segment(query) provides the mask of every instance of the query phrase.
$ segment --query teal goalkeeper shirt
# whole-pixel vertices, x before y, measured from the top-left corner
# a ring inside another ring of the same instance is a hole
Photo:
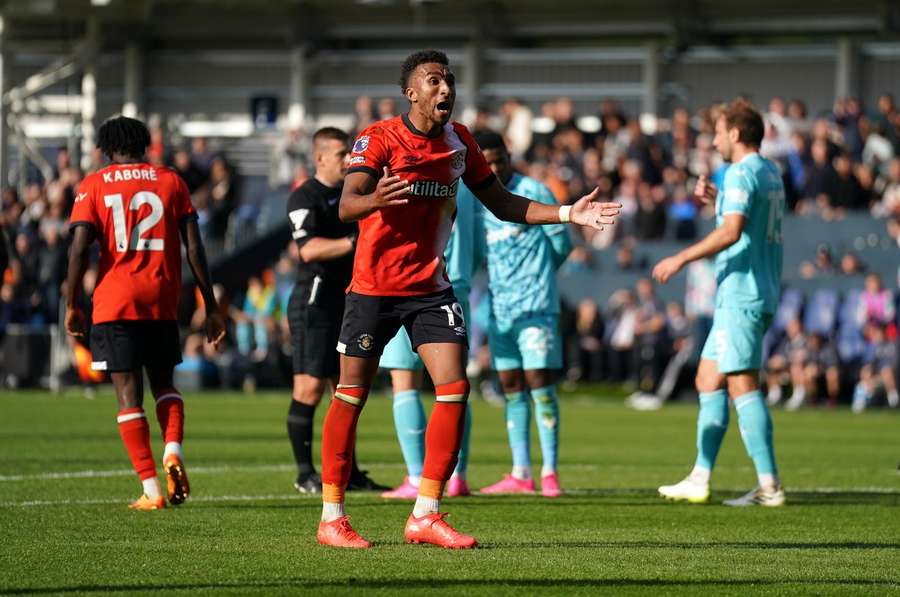
[[[461,181],[457,197],[457,210],[447,247],[444,254],[445,266],[448,277],[453,287],[455,295],[460,302],[467,301],[471,286],[471,281],[475,271],[480,264],[484,256],[482,223],[476,212],[476,203],[480,203]]]
[[[721,226],[728,214],[739,214],[745,217],[744,228],[738,241],[715,256],[717,286],[716,308],[743,309],[770,314],[775,312],[779,300],[783,253],[782,238],[782,224],[785,200],[785,193],[780,173],[775,164],[756,153],[752,153],[728,168],[716,201],[717,226]]]
[[[489,284],[492,304],[492,316],[501,328],[507,327],[521,317],[531,314],[543,314],[558,315],[560,311],[560,302],[556,279],[556,269],[565,261],[572,247],[566,224],[538,226],[501,221],[479,203],[476,207],[483,223]],[[545,204],[556,205],[556,200],[546,187],[535,179],[515,173],[506,186],[511,192]]]

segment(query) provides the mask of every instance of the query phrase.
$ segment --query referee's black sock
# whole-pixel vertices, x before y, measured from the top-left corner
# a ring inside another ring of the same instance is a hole
[[[300,478],[305,477],[316,470],[312,462],[312,442],[315,406],[305,404],[292,399],[287,418],[287,428],[294,455],[298,468],[298,474]]]

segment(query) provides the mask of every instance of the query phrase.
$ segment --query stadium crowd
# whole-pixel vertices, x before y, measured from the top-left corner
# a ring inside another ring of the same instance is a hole
[[[689,241],[698,237],[701,221],[715,215],[695,200],[689,190],[698,176],[721,177],[724,168],[712,145],[715,106],[693,112],[680,108],[650,124],[628,114],[613,100],[602,101],[589,128],[569,98],[544,103],[538,114],[516,99],[505,101],[498,111],[478,110],[471,125],[472,132],[489,129],[503,133],[517,169],[545,183],[560,203],[567,203],[598,186],[602,197],[623,204],[621,224],[601,232],[583,229],[563,271],[590,271],[594,249],[615,249],[617,266],[623,271],[646,272],[653,265],[635,251],[636,245],[661,240]],[[763,154],[781,164],[789,207],[794,213],[832,220],[854,211],[869,214],[900,249],[900,114],[891,95],[884,95],[868,110],[856,99],[839,100],[828,113],[811,116],[803,101],[772,98],[768,105]],[[611,380],[631,383],[639,392],[666,398],[681,388],[708,330],[715,279],[709,263],[695,263],[689,270],[686,302],[660,303],[648,278],[614,293],[606,306],[588,300],[564,308],[567,380]],[[771,403],[782,401],[782,385],[794,388],[785,403],[790,408],[817,402],[834,405],[841,395],[853,395],[855,409],[864,409],[882,386],[888,403],[897,406],[897,283],[872,276],[837,307],[829,329],[816,328],[807,312],[816,302],[788,304],[771,331],[766,365]],[[83,174],[65,149],[58,150],[52,180],[30,179],[21,196],[14,188],[3,188],[0,221],[9,262],[0,287],[0,338],[9,324],[43,325],[57,321],[68,246],[66,221]],[[289,378],[288,332],[284,315],[299,256],[291,242],[278,262],[251,278],[242,296],[222,297],[220,306],[231,321],[230,346],[223,355],[211,351],[196,333],[186,335],[181,372],[202,385],[286,384]],[[241,201],[240,177],[223,154],[211,151],[206,138],[168,147],[161,126],[151,126],[150,162],[173,166],[188,184],[211,255],[221,248],[231,220]],[[273,151],[271,185],[297,187],[311,172],[308,136],[292,130]],[[835,256],[824,237],[819,251],[801,266],[801,277],[863,272],[865,265],[852,253]],[[357,102],[354,132],[396,113],[397,102],[363,97]],[[488,362],[477,349],[473,354],[474,369]],[[476,306],[474,338],[483,338]],[[88,296],[95,277],[89,272],[84,281]],[[186,326],[200,329],[197,315]]]

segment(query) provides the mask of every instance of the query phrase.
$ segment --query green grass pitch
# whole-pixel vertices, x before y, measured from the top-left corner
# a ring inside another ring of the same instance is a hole
[[[452,523],[481,540],[479,550],[456,552],[403,544],[402,529],[411,505],[386,501],[373,494],[350,494],[347,507],[356,528],[375,545],[366,552],[320,548],[313,539],[320,511],[320,500],[294,494],[292,460],[285,432],[288,392],[255,394],[211,393],[186,396],[186,457],[194,493],[185,506],[154,513],[131,512],[125,506],[140,491],[116,432],[114,398],[108,389],[91,401],[76,392],[58,397],[38,392],[0,393],[0,594],[136,593],[141,594],[345,594],[349,592],[436,594],[715,594],[900,594],[900,417],[895,411],[851,415],[848,411],[775,412],[776,450],[790,505],[780,509],[730,509],[717,503],[753,486],[755,478],[733,418],[714,479],[714,505],[696,506],[666,503],[654,495],[658,485],[677,481],[687,473],[694,457],[695,406],[681,403],[650,414],[630,411],[596,387],[565,394],[562,404],[561,481],[570,494],[553,502],[539,497],[474,497],[444,501]],[[394,437],[390,401],[382,394],[371,397],[360,422],[359,459],[376,479],[392,485],[405,474]],[[510,467],[502,411],[476,401],[470,479],[475,488],[494,481]],[[162,447],[152,410],[148,409],[158,459]],[[531,433],[536,472],[540,461],[536,432]]]

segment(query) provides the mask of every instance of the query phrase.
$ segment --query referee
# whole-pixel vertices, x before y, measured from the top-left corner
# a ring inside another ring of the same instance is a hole
[[[287,201],[287,213],[300,254],[297,282],[289,299],[288,318],[293,351],[293,393],[287,419],[288,434],[298,468],[298,476],[294,486],[301,493],[321,493],[321,478],[312,463],[312,444],[314,413],[328,382],[336,386],[339,369],[339,355],[336,349],[344,309],[345,291],[351,279],[354,252],[358,231],[357,223],[342,223],[338,217],[339,201],[348,165],[349,137],[343,130],[326,126],[315,133],[313,140],[315,175],[292,193]],[[349,489],[383,490],[388,488],[377,484],[357,468],[355,454]]]

